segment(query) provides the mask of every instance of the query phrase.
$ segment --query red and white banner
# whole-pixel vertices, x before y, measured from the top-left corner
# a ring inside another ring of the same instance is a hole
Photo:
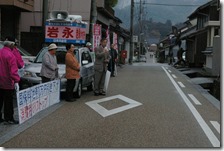
[[[95,51],[95,48],[100,45],[101,35],[101,25],[99,24],[94,24],[93,27],[93,51]]]
[[[113,39],[114,49],[118,50],[118,37],[116,33],[114,31],[113,34]]]
[[[109,28],[108,26],[106,33],[107,38],[106,36],[107,42],[107,46],[106,46],[108,49],[109,51],[110,47],[110,33]]]
[[[86,40],[86,25],[84,24],[73,23],[63,22],[48,22],[48,20],[45,24],[45,42],[51,42],[68,43],[75,43],[84,44]]]

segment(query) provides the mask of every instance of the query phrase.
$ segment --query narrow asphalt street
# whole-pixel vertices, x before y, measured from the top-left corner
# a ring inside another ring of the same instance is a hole
[[[165,64],[155,63],[155,58],[151,58],[147,55],[148,59],[146,63],[135,63],[132,65],[125,64],[122,68],[118,67],[118,75],[110,79],[107,96],[94,96],[92,92],[84,91],[82,97],[75,102],[66,102],[62,100],[60,103],[53,106],[20,125],[15,125],[8,127],[1,125],[0,143],[2,147],[11,148],[107,148],[187,148],[221,147],[220,141],[221,137],[220,133],[221,111],[214,106],[209,100],[202,95],[203,91],[199,90],[186,76],[176,69]]]

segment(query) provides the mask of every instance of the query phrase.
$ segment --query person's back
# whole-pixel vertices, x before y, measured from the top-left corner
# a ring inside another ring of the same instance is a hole
[[[18,74],[18,69],[15,56],[13,54],[11,51],[11,49],[7,47],[2,47],[4,48],[0,49],[0,67],[1,65],[0,72],[0,88],[5,89],[14,89],[14,83],[18,83],[20,80],[20,78]]]

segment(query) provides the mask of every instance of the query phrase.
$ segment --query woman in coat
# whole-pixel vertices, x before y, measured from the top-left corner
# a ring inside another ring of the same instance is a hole
[[[42,79],[42,83],[48,82],[57,79],[55,78],[59,78],[59,76],[57,62],[56,54],[57,46],[57,45],[53,43],[48,46],[48,52],[45,53],[43,58],[41,71],[40,74],[40,75]]]
[[[66,69],[66,77],[67,81],[66,88],[66,101],[70,102],[74,102],[75,100],[75,98],[73,98],[73,90],[75,86],[76,82],[76,79],[80,78],[80,73],[79,75],[80,67],[78,60],[76,58],[74,53],[75,47],[74,45],[70,43],[71,44],[66,44],[66,49],[67,51],[65,59]]]

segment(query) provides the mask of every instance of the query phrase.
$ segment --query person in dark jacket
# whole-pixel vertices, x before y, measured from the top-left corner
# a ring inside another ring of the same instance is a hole
[[[108,69],[111,73],[111,76],[114,77],[115,77],[114,73],[115,69],[115,65],[116,61],[118,55],[116,50],[114,49],[115,45],[116,44],[111,44],[111,48],[109,52],[110,56],[111,56],[111,58],[108,65]]]

